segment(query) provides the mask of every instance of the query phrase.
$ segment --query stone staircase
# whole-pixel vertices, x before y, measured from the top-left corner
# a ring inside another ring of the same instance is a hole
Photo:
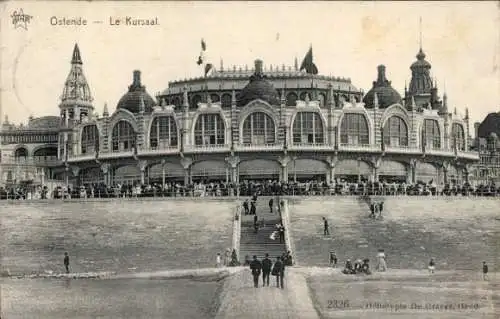
[[[261,225],[257,233],[255,233],[253,225],[254,217],[253,215],[245,215],[242,212],[241,221],[240,250],[240,259],[244,262],[246,254],[251,258],[255,255],[261,260],[267,252],[273,260],[277,256],[281,256],[286,250],[285,242],[280,243],[278,235],[275,241],[269,238],[270,236],[275,229],[275,225],[282,222],[278,212],[270,213],[268,204],[270,197],[262,197],[257,199],[256,210],[259,221],[264,217],[264,227]]]

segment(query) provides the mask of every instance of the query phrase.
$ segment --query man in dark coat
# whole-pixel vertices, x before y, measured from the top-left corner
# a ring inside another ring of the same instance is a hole
[[[269,278],[272,266],[272,261],[268,258],[269,256],[268,252],[267,254],[266,252],[265,257],[262,261],[262,268],[263,282],[263,286],[269,286]]]
[[[260,261],[258,260],[256,254],[255,256],[254,254],[253,259],[250,263],[250,267],[252,274],[255,288],[258,288],[258,279],[259,279],[262,268],[262,265]]]
[[[66,272],[67,273],[69,273],[69,257],[67,252],[65,252],[64,260],[64,264]]]
[[[273,212],[273,206],[274,202],[272,197],[269,201],[269,206],[271,215]]]
[[[249,214],[249,212],[248,199],[243,202],[244,214],[247,215]]]
[[[278,256],[275,263],[272,271],[272,275],[275,276],[276,276],[276,280],[277,286],[278,288],[282,287],[283,282],[282,273],[284,269],[284,266],[280,259],[280,257]]]
[[[328,221],[325,217],[323,217],[324,227],[324,235],[326,236],[330,234],[329,232],[329,228]]]
[[[250,214],[252,215],[256,215],[256,206],[255,201],[252,201],[251,203]]]

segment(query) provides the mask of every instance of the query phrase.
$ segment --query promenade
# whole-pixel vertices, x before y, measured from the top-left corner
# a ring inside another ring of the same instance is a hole
[[[216,319],[234,319],[238,318],[245,319],[257,318],[262,319],[319,319],[318,315],[313,305],[309,292],[305,277],[297,270],[292,267],[286,269],[285,285],[285,289],[277,289],[275,277],[271,276],[270,281],[270,286],[262,287],[262,276],[260,277],[259,288],[254,288],[252,276],[250,270],[246,269],[226,279],[220,306],[217,314]]]

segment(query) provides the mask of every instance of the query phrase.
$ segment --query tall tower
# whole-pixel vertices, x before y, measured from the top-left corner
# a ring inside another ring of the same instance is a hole
[[[72,56],[70,72],[66,80],[61,98],[61,102],[59,105],[62,131],[61,129],[59,148],[59,157],[64,161],[68,154],[76,152],[76,137],[72,129],[73,127],[87,118],[92,116],[94,109],[92,102],[93,100],[88,83],[83,73],[81,56],[78,44],[75,44]]]

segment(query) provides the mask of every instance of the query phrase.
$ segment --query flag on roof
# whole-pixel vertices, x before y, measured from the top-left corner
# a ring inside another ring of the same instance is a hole
[[[307,74],[318,74],[318,70],[316,66],[313,62],[313,60],[312,45],[309,50],[303,60],[301,65],[300,70],[301,71],[305,69]]]
[[[206,48],[206,44],[203,38],[201,41],[201,51],[197,61],[197,64],[201,66],[202,65],[204,65],[204,75],[206,76],[210,71],[213,67],[213,64],[211,63],[206,63],[206,58],[205,54]]]

